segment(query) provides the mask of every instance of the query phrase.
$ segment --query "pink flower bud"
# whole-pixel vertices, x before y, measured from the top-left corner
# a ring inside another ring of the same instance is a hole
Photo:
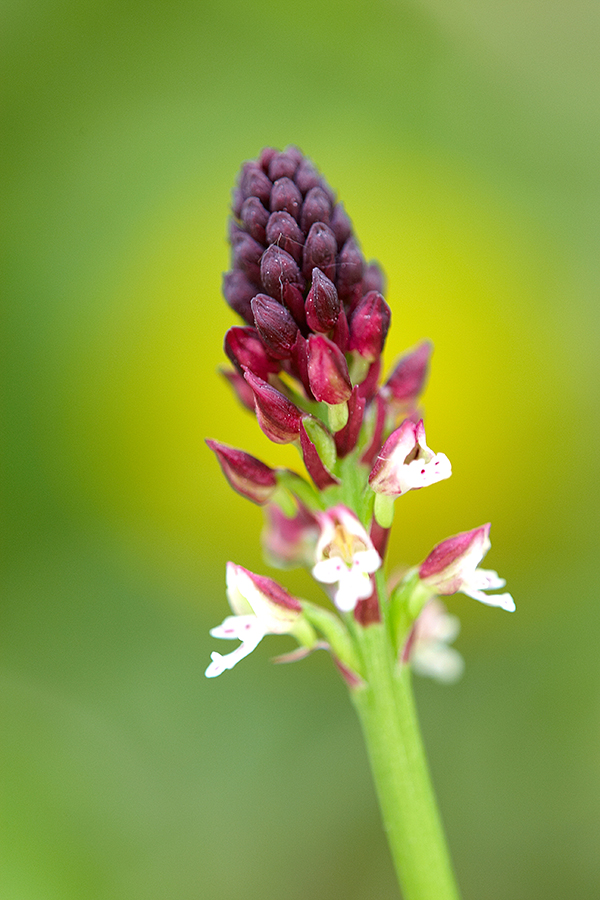
[[[283,289],[285,284],[292,283],[299,284],[301,280],[300,271],[293,257],[288,253],[275,245],[270,245],[262,256],[260,265],[261,279],[266,292],[283,303]]]
[[[206,439],[206,443],[216,455],[224,475],[232,488],[246,498],[259,505],[263,505],[270,500],[277,486],[275,471],[256,458],[245,452],[213,440]]]
[[[321,176],[311,160],[307,158],[303,158],[298,167],[294,176],[294,181],[302,193],[305,194],[312,188],[321,184]]]
[[[302,204],[302,195],[299,189],[293,181],[289,177],[284,177],[279,179],[275,182],[271,191],[270,200],[270,208],[271,212],[282,210],[288,212],[296,221],[299,217]]]
[[[299,504],[297,515],[288,518],[277,505],[271,504],[265,509],[267,519],[262,539],[268,562],[281,568],[290,568],[301,566],[311,567],[314,563],[315,557],[315,549],[319,533],[319,527],[316,519],[305,506]]]
[[[305,308],[307,325],[315,332],[326,333],[335,328],[341,309],[341,304],[334,284],[320,269],[315,267],[312,271],[312,285],[306,299]]]
[[[346,401],[351,397],[352,387],[345,358],[338,346],[323,335],[310,335],[308,353],[308,376],[311,389],[316,399],[335,406]]]
[[[354,449],[358,440],[362,423],[365,405],[365,400],[359,395],[358,386],[355,386],[348,402],[348,422],[344,427],[334,435],[337,452],[341,459]]]
[[[235,393],[240,403],[253,414],[255,410],[254,393],[242,375],[238,371],[234,370],[219,369],[220,374],[228,381]]]
[[[288,443],[294,441],[299,435],[302,414],[298,408],[281,393],[263,380],[247,370],[244,376],[254,392],[257,416],[260,427],[270,440],[276,443]]]
[[[322,222],[329,225],[331,213],[331,204],[328,196],[321,186],[315,186],[307,193],[303,204],[300,221],[301,227],[304,233],[307,234],[314,223],[318,222]]]
[[[380,391],[385,399],[407,411],[413,408],[423,390],[427,376],[430,356],[433,348],[429,341],[425,341],[401,357],[388,379]]]
[[[277,359],[289,358],[296,339],[298,327],[288,309],[266,294],[259,294],[251,301],[251,306],[257,331],[269,355]]]
[[[461,533],[445,540],[436,546],[418,569],[420,581],[435,594],[450,595],[459,591],[487,605],[500,607],[508,611],[515,611],[515,605],[512,596],[508,593],[492,595],[485,594],[484,589],[495,589],[504,587],[505,583],[495,571],[479,569],[478,565],[491,546],[489,538],[490,523],[473,530]]]
[[[376,291],[371,291],[361,299],[354,312],[350,324],[350,335],[349,350],[355,350],[363,357],[372,363],[381,355],[391,320],[391,311],[381,294]]]
[[[310,420],[311,416],[305,416],[300,427],[300,439],[304,462],[307,470],[312,479],[319,490],[324,490],[332,485],[340,483],[338,478],[333,476],[320,457],[319,452],[315,444],[311,439],[305,427],[305,420]],[[333,438],[328,434],[329,441],[330,439],[333,445]]]
[[[390,436],[385,443],[369,476],[370,487],[376,492],[389,496],[398,496],[412,489],[421,488],[450,477],[451,473],[450,460],[443,454],[434,454],[425,443],[425,432],[422,420],[416,424],[407,418]]]
[[[241,374],[247,369],[266,381],[269,375],[276,373],[280,370],[280,363],[268,355],[255,328],[238,326],[233,326],[226,333],[224,345],[225,353]]]
[[[363,291],[366,293],[373,290],[383,294],[385,291],[385,276],[379,265],[376,261],[372,261],[366,266],[363,277]]]
[[[260,261],[265,249],[262,244],[255,240],[247,233],[237,228],[232,230],[231,239],[233,254],[233,263],[234,267],[244,271],[251,281],[259,282],[260,274]]]
[[[334,234],[326,224],[318,222],[311,226],[304,246],[302,270],[303,274],[306,278],[310,277],[314,267],[318,267],[330,280],[334,281],[336,273],[336,259],[337,245]]]

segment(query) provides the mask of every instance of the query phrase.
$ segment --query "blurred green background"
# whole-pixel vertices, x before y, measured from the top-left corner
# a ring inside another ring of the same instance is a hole
[[[468,661],[464,680],[453,689],[419,681],[418,700],[432,768],[465,900],[597,899],[600,894],[600,624],[597,604],[598,288],[599,7],[590,1],[432,0],[286,4],[67,0],[6,0],[1,8],[3,384],[3,569],[0,672],[1,900],[211,900],[289,898],[398,898],[355,716],[331,662],[323,653],[294,666],[272,667],[269,658],[291,646],[287,638],[270,638],[236,670],[209,684],[202,675],[215,642],[207,632],[225,616],[224,567],[228,559],[266,573],[259,551],[260,510],[230,492],[202,438],[208,436],[246,448],[268,461],[296,465],[291,449],[271,446],[218,377],[224,331],[235,319],[220,297],[229,195],[239,164],[267,145],[297,144],[312,157],[345,202],[367,257],[378,257],[387,273],[393,320],[386,361],[425,336],[436,344],[426,401],[429,442],[453,460],[453,479],[398,503],[391,560],[414,564],[441,538],[491,520],[493,548],[486,562],[507,578],[519,610],[513,617],[458,596],[449,602],[464,624],[457,645]],[[317,600],[308,578],[293,573],[286,584]]]

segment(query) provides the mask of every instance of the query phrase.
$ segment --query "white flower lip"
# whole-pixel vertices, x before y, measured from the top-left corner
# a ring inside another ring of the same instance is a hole
[[[370,486],[377,493],[395,497],[414,489],[419,489],[450,477],[452,473],[450,461],[444,453],[435,454],[426,444],[424,425],[422,419],[416,424],[407,418],[390,436],[385,443],[374,465],[369,477]]]
[[[325,584],[338,584],[333,593],[333,602],[340,611],[349,612],[354,610],[359,600],[370,597],[373,590],[371,575],[380,568],[382,561],[365,529],[355,515],[345,506],[339,505],[318,516],[321,531],[316,550],[317,561],[312,570],[313,578]]]

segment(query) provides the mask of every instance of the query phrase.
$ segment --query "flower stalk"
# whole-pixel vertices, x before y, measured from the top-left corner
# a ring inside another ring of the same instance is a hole
[[[422,743],[411,685],[412,671],[450,683],[460,675],[464,662],[451,643],[459,632],[458,622],[439,599],[460,592],[486,605],[514,611],[512,595],[487,593],[505,585],[495,571],[478,568],[489,547],[489,523],[439,542],[420,565],[406,570],[388,586],[384,569],[391,525],[406,492],[436,485],[452,476],[449,457],[428,447],[419,401],[427,379],[432,344],[424,342],[405,354],[381,384],[383,351],[392,315],[384,296],[384,278],[377,264],[365,262],[346,212],[313,164],[294,146],[280,152],[266,147],[256,161],[244,163],[233,197],[231,226],[232,268],[224,277],[224,298],[243,323],[231,327],[225,337],[225,351],[234,368],[224,373],[241,405],[255,414],[258,426],[273,443],[295,445],[307,475],[281,468],[273,469],[251,455],[214,440],[207,441],[232,489],[265,509],[263,545],[268,563],[281,569],[303,566],[323,591],[325,606],[289,594],[278,582],[229,561],[227,568],[227,596],[232,614],[210,632],[213,637],[240,642],[225,656],[213,650],[206,674],[211,679],[238,665],[270,634],[288,635],[298,646],[274,661],[292,663],[322,649],[328,651],[348,687],[362,726],[387,836],[405,900],[459,900]]]

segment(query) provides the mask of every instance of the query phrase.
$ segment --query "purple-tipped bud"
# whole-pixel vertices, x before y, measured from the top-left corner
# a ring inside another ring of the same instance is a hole
[[[268,174],[269,166],[271,161],[274,157],[279,155],[279,151],[275,148],[269,147],[264,147],[261,151],[258,161],[258,165],[262,168],[264,172]]]
[[[400,405],[404,408],[410,408],[414,407],[424,387],[428,372],[429,361],[433,346],[429,341],[425,341],[401,357],[381,391],[384,398]]]
[[[312,285],[306,299],[305,308],[307,325],[315,332],[326,333],[335,328],[341,309],[341,304],[334,284],[320,269],[315,267],[312,271]]]
[[[348,216],[342,203],[338,203],[334,208],[329,224],[336,238],[338,247],[343,247],[350,236],[352,232],[352,226],[350,218]]]
[[[242,205],[240,213],[240,218],[243,226],[250,236],[255,240],[264,244],[266,235],[265,230],[269,217],[269,213],[262,204],[256,197],[249,197]]]
[[[385,292],[386,280],[384,274],[379,265],[376,261],[372,261],[366,266],[363,277],[363,291],[365,294],[371,291],[377,291],[382,294]]]
[[[339,346],[343,353],[347,352],[349,340],[349,328],[346,313],[342,306],[332,337],[332,338],[337,345]]]
[[[242,405],[251,412],[254,413],[255,409],[254,394],[251,388],[241,374],[236,370],[219,369],[220,374],[228,381],[235,393],[237,398]]]
[[[271,499],[277,487],[277,480],[274,470],[256,458],[245,452],[213,440],[206,439],[206,443],[215,454],[226,478],[232,488],[240,494],[258,505],[263,505]]]
[[[303,457],[306,468],[313,481],[319,490],[324,490],[328,487],[340,483],[339,479],[332,475],[325,465],[320,457],[318,450],[315,444],[311,439],[307,431],[304,422],[312,418],[309,416],[305,416],[300,427],[300,438]],[[329,440],[333,442],[333,438],[329,435]]]
[[[275,244],[291,255],[298,264],[301,258],[304,241],[304,234],[295,220],[288,212],[282,211],[278,211],[271,214],[266,225],[266,239],[269,244]]]
[[[349,349],[357,351],[364,358],[372,362],[379,358],[383,349],[391,321],[391,310],[380,293],[376,291],[371,291],[362,298],[355,310],[350,323],[350,336]]]
[[[359,395],[358,386],[355,386],[348,402],[348,420],[346,425],[334,435],[335,442],[338,456],[342,458],[354,449],[357,443],[362,423],[365,406],[365,399]]]
[[[269,355],[277,359],[284,359],[289,358],[295,343],[298,327],[288,309],[268,295],[258,294],[251,303],[256,329]]]
[[[282,302],[284,298],[283,291],[284,285],[290,283],[300,283],[301,275],[297,264],[290,254],[275,245],[270,245],[263,255],[260,263],[261,279],[266,292]]]
[[[312,188],[321,185],[321,176],[311,160],[303,158],[299,165],[294,177],[295,183],[303,194],[307,194]]]
[[[252,299],[257,294],[257,289],[242,271],[237,269],[234,269],[224,274],[223,279],[223,293],[229,306],[249,324],[253,324],[253,318],[250,304]]]
[[[310,335],[308,343],[308,374],[310,386],[313,394],[317,400],[333,405],[341,404],[349,399],[352,393],[352,387],[344,355],[336,344],[323,335]]]
[[[312,225],[309,232],[304,246],[302,271],[305,277],[309,278],[314,267],[320,268],[327,277],[333,281],[336,273],[336,259],[337,245],[334,234],[326,224],[318,222]]]
[[[293,181],[288,176],[277,180],[273,186],[270,197],[270,210],[273,212],[282,210],[287,212],[297,220],[299,217],[302,204],[302,195],[299,189]]]
[[[240,181],[240,189],[244,198],[252,196],[257,197],[265,207],[269,206],[272,184],[270,180],[261,168],[255,162],[248,162],[243,165]]]
[[[256,376],[249,369],[244,376],[254,392],[257,416],[260,427],[270,440],[276,443],[288,443],[294,441],[299,435],[302,414],[299,409],[282,394],[262,379]]]
[[[329,225],[331,214],[331,205],[330,200],[326,192],[319,186],[314,186],[307,194],[304,200],[301,214],[300,223],[303,231],[306,235],[313,224],[317,222],[322,222]]]
[[[338,293],[345,298],[352,293],[352,289],[362,281],[364,266],[364,260],[356,242],[352,236],[345,243],[338,257],[337,264],[337,281]]]
[[[292,179],[298,167],[298,160],[296,155],[288,151],[284,151],[273,156],[269,163],[268,170],[269,179],[274,182],[284,177]]]
[[[280,363],[268,355],[256,329],[251,327],[234,326],[228,330],[225,337],[224,348],[226,355],[242,375],[248,369],[260,378],[267,380],[269,375],[280,370]]]

